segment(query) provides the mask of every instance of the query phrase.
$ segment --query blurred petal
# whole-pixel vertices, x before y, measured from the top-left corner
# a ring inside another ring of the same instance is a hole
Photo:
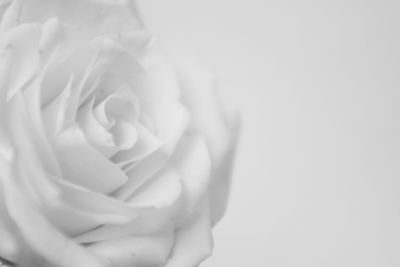
[[[180,142],[171,160],[171,164],[175,166],[180,175],[183,186],[185,213],[181,216],[186,216],[194,212],[202,198],[207,194],[209,187],[211,171],[211,162],[206,142],[201,136],[193,133],[187,133],[185,137]]]
[[[176,232],[175,245],[172,251],[169,259],[165,267],[195,267],[211,255],[213,244],[211,232],[211,227],[209,209],[209,204],[206,197],[204,198],[201,204],[197,208],[197,212],[191,216],[181,228]]]
[[[226,208],[229,192],[232,167],[239,130],[239,119],[236,113],[229,114],[223,108],[217,96],[215,88],[216,81],[214,76],[207,70],[195,64],[184,65],[179,68],[180,78],[182,86],[182,92],[183,102],[191,112],[193,121],[193,127],[199,132],[203,134],[208,145],[212,160],[213,166],[212,179],[210,188],[211,192],[210,196],[212,207],[211,211],[213,223],[216,223],[223,215]]]
[[[136,93],[142,104],[143,103],[150,103],[158,99],[165,97],[169,97],[173,99],[178,99],[180,96],[180,90],[178,80],[174,69],[158,44],[155,38],[151,37],[146,44],[140,51],[140,53],[136,58],[144,70],[146,70],[146,77],[144,77],[144,82],[146,85],[136,89]],[[122,39],[122,43],[131,47],[130,35],[123,35],[120,39]]]

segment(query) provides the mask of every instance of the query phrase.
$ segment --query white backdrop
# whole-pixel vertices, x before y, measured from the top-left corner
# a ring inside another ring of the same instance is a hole
[[[396,0],[272,0],[141,0],[140,5],[149,27],[166,47],[191,49],[220,76],[220,93],[226,101],[240,107],[243,119],[243,130],[235,173],[233,190],[229,209],[225,218],[215,229],[215,255],[201,266],[208,267],[302,267],[357,266],[400,267],[400,107],[400,2]]]

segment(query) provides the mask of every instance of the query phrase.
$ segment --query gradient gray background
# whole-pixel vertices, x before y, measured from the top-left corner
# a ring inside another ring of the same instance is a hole
[[[400,141],[399,103],[400,99],[400,1],[338,0],[334,1],[288,0],[141,0],[140,5],[149,27],[166,47],[189,48],[216,71],[220,78],[220,91],[225,101],[241,108],[243,120],[242,138],[237,159],[232,197],[227,215],[215,230],[215,255],[201,266],[208,267],[272,267],[301,266],[307,267],[352,266],[400,267]]]

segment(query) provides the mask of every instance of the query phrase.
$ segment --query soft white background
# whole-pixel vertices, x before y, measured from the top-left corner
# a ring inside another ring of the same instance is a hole
[[[235,173],[232,198],[227,215],[215,230],[215,255],[201,266],[208,267],[270,267],[302,266],[306,267],[353,266],[400,267],[400,16],[400,2],[385,0],[301,0],[141,0],[140,5],[149,27],[166,47],[188,48],[199,55],[201,60],[213,68],[220,78],[220,93],[226,101],[240,107],[243,119],[243,129]]]

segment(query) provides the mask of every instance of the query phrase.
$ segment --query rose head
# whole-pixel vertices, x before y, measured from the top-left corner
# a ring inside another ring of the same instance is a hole
[[[21,267],[58,266],[62,267],[149,266],[185,267],[198,266],[211,252],[211,228],[223,215],[229,188],[230,169],[237,133],[237,119],[220,105],[214,91],[214,80],[212,75],[193,64],[174,69],[158,48],[155,39],[145,31],[133,2],[128,0],[2,0],[1,4],[0,49],[0,257]]]

